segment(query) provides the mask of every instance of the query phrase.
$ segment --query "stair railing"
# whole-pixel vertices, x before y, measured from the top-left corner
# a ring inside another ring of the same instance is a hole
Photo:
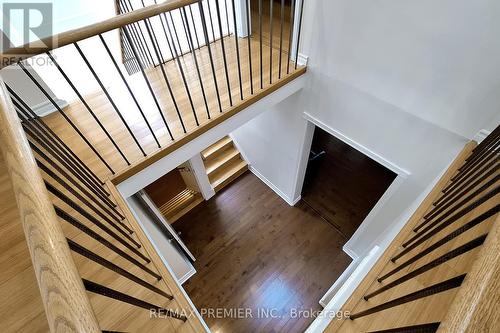
[[[40,40],[46,46],[34,50],[27,45],[2,53],[2,59],[12,57],[11,64],[21,69],[20,73],[33,83],[36,91],[46,98],[46,103],[62,117],[61,121],[46,121],[51,130],[64,126],[72,133],[70,145],[80,159],[85,155],[100,162],[92,171],[102,178],[116,177],[116,184],[191,140],[304,73],[306,69],[299,59],[300,23],[304,0],[269,1],[269,8],[263,8],[263,1],[172,0],[159,3],[155,0],[116,0],[116,8],[119,15],[107,20]],[[44,70],[44,83],[30,69],[26,60],[35,57],[44,57],[51,67]],[[75,97],[67,109],[59,105],[56,97],[46,88],[57,82],[60,90]],[[28,100],[20,87],[9,86],[9,91],[20,103]],[[115,53],[114,36],[119,34],[120,51]],[[87,85],[95,86],[95,91],[89,93]],[[83,80],[76,73],[90,77]],[[92,49],[85,46],[92,42]]]
[[[392,243],[341,309],[341,313],[351,313],[348,319],[342,318],[331,322],[325,332],[478,332],[495,331],[498,326],[498,284],[500,256],[500,194],[500,125],[478,145],[473,141],[468,144]]]
[[[37,279],[51,332],[63,331],[63,327],[68,327],[78,332],[99,332],[99,326],[88,299],[81,279],[72,258],[65,238],[46,190],[27,140],[4,84],[0,81],[0,141],[2,145],[1,149],[10,176],[35,273]]]
[[[95,294],[140,308],[158,312],[174,321],[173,328],[187,323],[183,330],[187,332],[197,332],[206,330],[197,316],[186,316],[196,311],[181,292],[173,276],[166,268],[134,218],[116,192],[62,139],[60,135],[21,98],[19,94],[0,79],[0,139],[2,153],[9,173],[39,288],[51,332],[67,331],[82,332],[100,332],[99,316],[94,312],[86,292]],[[162,4],[135,11],[107,21],[103,25],[80,29],[76,33],[60,34],[60,45],[74,43],[78,50],[77,40],[105,32],[153,15],[177,8],[194,1],[171,1]],[[84,276],[85,268],[76,263],[89,262],[95,265],[92,269],[127,281],[135,290],[144,290],[147,295],[155,295],[154,301],[136,296],[131,292],[124,292]],[[20,66],[29,77],[30,72],[19,62]],[[79,128],[67,119],[75,131],[79,132]],[[18,56],[24,58],[22,51]],[[131,273],[138,270],[141,274]],[[61,114],[67,117],[60,108]],[[47,92],[47,97],[53,100]]]

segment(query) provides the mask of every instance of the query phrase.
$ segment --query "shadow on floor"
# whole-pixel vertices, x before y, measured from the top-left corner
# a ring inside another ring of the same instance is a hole
[[[183,285],[187,292],[213,332],[302,332],[313,320],[308,313],[320,310],[319,300],[350,263],[350,258],[341,250],[346,239],[302,201],[292,208],[255,176],[248,171],[232,184],[173,224],[197,260],[195,264],[197,273]],[[225,309],[234,312],[221,316],[207,315],[208,309]],[[308,311],[295,318],[294,313],[302,310]],[[242,309],[243,313],[237,313],[236,309]]]

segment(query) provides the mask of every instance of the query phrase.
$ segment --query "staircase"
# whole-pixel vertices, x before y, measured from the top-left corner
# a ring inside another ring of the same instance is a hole
[[[159,209],[161,213],[167,220],[171,224],[173,223],[196,206],[204,200],[201,194],[193,190],[187,188],[181,192],[170,200],[161,206]]]
[[[228,135],[206,149],[201,153],[209,180],[213,188],[217,192],[226,186],[242,174],[248,169],[248,165],[234,145],[232,140]]]

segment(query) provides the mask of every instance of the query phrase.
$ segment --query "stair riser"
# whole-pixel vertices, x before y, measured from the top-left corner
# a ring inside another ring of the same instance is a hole
[[[241,156],[238,152],[238,154],[236,154],[229,159],[225,161],[215,169],[208,174],[209,179],[211,183],[216,179],[217,173],[219,171],[222,169],[223,169],[228,165],[234,162],[234,161],[241,160]]]
[[[202,159],[204,160],[205,164],[207,164],[215,158],[219,156],[227,149],[231,147],[233,147],[233,145],[232,141],[228,141],[228,142],[218,148],[218,149],[207,155],[202,153]]]

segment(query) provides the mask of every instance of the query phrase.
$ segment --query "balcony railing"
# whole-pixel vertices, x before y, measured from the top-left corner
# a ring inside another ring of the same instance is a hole
[[[298,64],[302,1],[267,2],[174,0],[158,4],[120,0],[116,7],[122,14],[103,22],[41,40],[48,47],[35,50],[24,46],[2,56],[16,57],[15,69],[33,83],[32,88],[43,95],[56,112],[40,117],[27,98],[25,88],[1,82],[0,110],[2,151],[11,179],[51,331],[71,330],[81,332],[94,332],[102,329],[132,331],[149,326],[146,309],[158,311],[168,318],[168,326],[187,332],[205,331],[200,317],[187,315],[195,310],[180,290],[175,279],[167,269],[110,181],[110,176],[132,170],[139,164],[166,154],[304,73],[305,66]],[[31,65],[34,58],[42,58],[51,65],[40,68]],[[57,101],[62,96],[70,102],[63,108]]]

